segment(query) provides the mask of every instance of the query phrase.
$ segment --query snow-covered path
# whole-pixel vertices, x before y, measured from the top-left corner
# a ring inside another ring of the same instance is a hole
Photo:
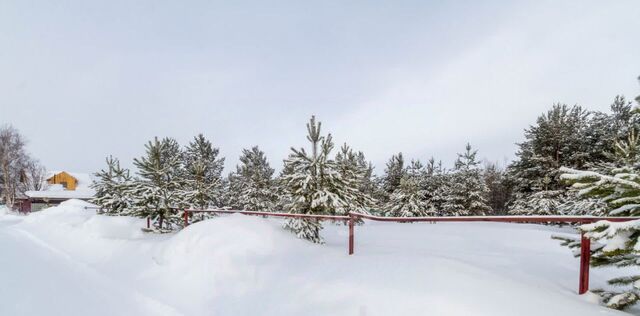
[[[323,232],[327,245],[315,245],[296,239],[282,229],[278,220],[232,215],[197,223],[178,233],[164,235],[142,234],[139,228],[145,224],[141,219],[98,216],[72,203],[24,217],[0,216],[0,281],[0,315],[392,315],[622,315],[626,314],[597,305],[591,296],[576,295],[578,259],[572,257],[568,250],[549,238],[554,233],[571,233],[570,230],[542,226],[482,223],[397,224],[368,222],[356,228],[356,255],[346,255],[346,226],[327,224]],[[607,278],[620,272],[597,269],[592,275],[593,286],[601,286]]]
[[[0,315],[128,315],[179,314],[170,308],[114,281],[72,258],[63,252],[54,248],[25,231],[10,227],[15,221],[0,221],[0,248],[3,252],[0,256],[0,301]]]

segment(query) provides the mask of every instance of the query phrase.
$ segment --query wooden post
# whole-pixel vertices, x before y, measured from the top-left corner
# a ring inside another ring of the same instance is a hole
[[[183,217],[184,215],[184,227],[186,228],[189,224],[188,212],[185,208],[184,212]]]
[[[146,219],[147,221],[146,220],[147,223],[147,229],[150,229],[150,218],[148,215]]]
[[[589,273],[590,257],[591,253],[590,248],[590,239],[584,236],[584,231],[581,235],[581,246],[580,265],[579,288],[578,294],[582,294],[586,293],[589,289]]]
[[[348,221],[349,231],[348,251],[349,255],[352,255],[354,252],[354,216],[350,214],[349,216],[350,216]]]

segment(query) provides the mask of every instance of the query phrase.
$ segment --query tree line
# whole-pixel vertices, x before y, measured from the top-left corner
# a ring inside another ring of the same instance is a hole
[[[330,133],[323,134],[321,123],[312,116],[307,125],[307,148],[293,148],[283,163],[282,171],[277,175],[261,149],[257,146],[244,149],[235,170],[226,177],[222,175],[224,159],[212,142],[200,134],[183,148],[172,138],[153,139],[146,146],[146,155],[133,160],[137,170],[135,175],[121,167],[117,159],[107,157],[107,167],[96,174],[96,202],[109,214],[122,214],[151,217],[157,227],[171,228],[180,225],[181,208],[228,208],[259,211],[283,211],[308,214],[344,215],[351,211],[365,212],[383,216],[407,217],[436,215],[443,216],[511,214],[562,215],[603,215],[609,207],[602,199],[581,197],[562,181],[560,167],[579,169],[615,163],[621,159],[616,144],[632,137],[640,121],[640,113],[624,96],[616,96],[607,112],[589,111],[578,105],[555,104],[524,131],[524,141],[518,144],[516,159],[503,169],[498,163],[481,162],[475,149],[468,143],[450,169],[432,157],[424,162],[417,159],[407,160],[402,153],[393,154],[381,175],[375,175],[373,166],[366,158],[364,153],[344,144],[337,149]],[[315,221],[291,220],[285,225],[299,236],[317,242],[322,242],[320,235],[321,224]]]

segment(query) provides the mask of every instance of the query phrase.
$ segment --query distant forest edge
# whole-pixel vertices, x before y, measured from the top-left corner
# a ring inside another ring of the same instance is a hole
[[[590,111],[578,105],[554,104],[551,109],[539,116],[534,124],[524,130],[524,141],[517,144],[516,159],[505,167],[492,162],[481,163],[477,158],[477,151],[468,143],[449,170],[433,157],[425,161],[417,159],[407,160],[401,152],[391,156],[381,176],[374,175],[372,166],[363,152],[353,149],[346,143],[336,147],[330,134],[322,134],[321,125],[313,116],[307,124],[308,148],[292,148],[279,175],[275,173],[265,155],[257,146],[244,149],[234,172],[223,177],[224,159],[214,145],[201,134],[183,148],[174,138],[155,138],[145,145],[147,154],[134,160],[135,173],[121,167],[117,158],[107,157],[107,168],[96,173],[96,202],[108,213],[158,217],[162,212],[169,226],[171,222],[170,208],[194,207],[198,208],[225,207],[237,209],[269,211],[275,210],[319,214],[343,214],[351,210],[386,216],[464,215],[501,214],[539,214],[604,215],[612,209],[602,198],[577,196],[578,191],[567,186],[567,181],[561,179],[561,167],[578,170],[601,170],[609,165],[622,166],[636,163],[637,139],[640,126],[640,110],[623,96],[615,96],[608,113]],[[16,129],[7,124],[0,131],[0,197],[5,204],[13,205],[15,198],[27,190],[39,190],[45,173],[43,167],[26,153],[24,139]]]

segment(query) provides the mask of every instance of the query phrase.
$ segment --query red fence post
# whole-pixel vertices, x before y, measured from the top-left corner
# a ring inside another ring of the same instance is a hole
[[[354,252],[354,216],[350,214],[349,217],[348,223],[349,229],[349,242],[348,249],[349,255],[352,255]]]
[[[184,215],[184,227],[187,227],[189,224],[188,212],[185,208],[184,212],[183,217]]]
[[[590,239],[584,236],[586,235],[582,231],[581,238],[581,244],[580,267],[579,292],[577,293],[582,294],[586,293],[589,289],[589,270],[591,250],[590,249]]]

